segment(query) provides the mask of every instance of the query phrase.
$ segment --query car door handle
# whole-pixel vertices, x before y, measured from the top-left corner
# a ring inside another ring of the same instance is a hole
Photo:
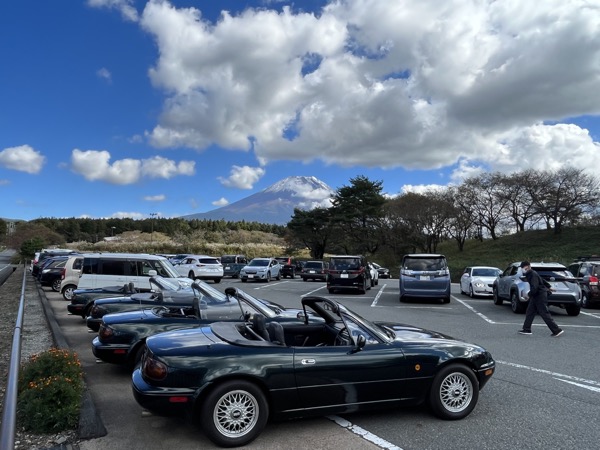
[[[302,365],[312,365],[316,363],[315,359],[302,359],[301,362]]]

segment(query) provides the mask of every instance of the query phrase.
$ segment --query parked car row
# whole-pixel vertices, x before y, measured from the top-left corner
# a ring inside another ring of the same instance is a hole
[[[200,279],[185,287],[176,279],[155,275],[148,278],[153,292],[136,292],[134,284],[75,291],[72,306],[80,295],[93,305],[68,309],[74,314],[87,314],[86,325],[98,332],[91,345],[92,352],[100,361],[129,366],[133,371],[131,381],[135,401],[145,409],[163,415],[184,415],[194,418],[209,439],[218,445],[228,447],[245,445],[257,437],[270,420],[371,410],[374,404],[390,406],[427,403],[434,415],[446,420],[462,419],[470,414],[477,404],[480,391],[496,371],[494,359],[484,348],[438,333],[412,326],[385,322],[371,322],[331,299],[313,296],[303,297],[299,309],[292,309],[252,296],[240,289],[228,286],[223,293]],[[360,271],[369,272],[368,267],[358,267],[356,261],[346,256],[334,259],[336,270],[340,274]],[[410,365],[405,364],[406,353],[411,354]],[[113,297],[99,298],[117,292]]]

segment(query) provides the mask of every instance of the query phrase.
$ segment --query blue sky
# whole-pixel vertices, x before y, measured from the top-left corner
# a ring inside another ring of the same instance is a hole
[[[567,164],[594,173],[600,150],[600,6],[599,0],[524,2],[408,0],[296,1],[164,1],[102,0],[43,1],[19,0],[0,4],[0,217],[29,220],[41,217],[149,217],[150,213],[173,217],[209,211],[262,190],[288,176],[315,176],[336,190],[360,174],[381,182],[388,195],[452,184],[483,171],[513,172],[527,168],[555,170]]]

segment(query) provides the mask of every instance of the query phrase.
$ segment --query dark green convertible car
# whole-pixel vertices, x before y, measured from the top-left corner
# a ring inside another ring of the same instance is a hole
[[[141,363],[132,374],[132,388],[135,399],[143,408],[160,415],[187,415],[200,425],[208,438],[218,445],[228,447],[245,445],[259,435],[269,419],[281,419],[302,416],[339,414],[427,401],[435,415],[448,420],[462,419],[472,412],[478,402],[479,392],[495,372],[495,363],[490,353],[480,346],[460,341],[439,333],[407,325],[366,320],[335,301],[320,297],[303,297],[301,318],[320,317],[324,323],[266,322],[257,315],[244,322],[217,322],[205,327],[161,333],[148,338]]]
[[[217,321],[238,321],[254,316],[263,316],[266,321],[289,322],[301,323],[303,319],[302,311],[298,309],[289,309],[277,304],[256,298],[239,289],[228,287],[224,294],[204,282],[196,280],[192,286],[196,296],[189,306],[175,306],[165,303],[154,307],[107,314],[102,317],[98,335],[92,342],[92,351],[97,358],[106,362],[117,364],[126,364],[134,367],[139,361],[147,337],[162,332],[186,328],[195,328]],[[320,318],[310,317],[311,322],[316,323],[322,322]]]

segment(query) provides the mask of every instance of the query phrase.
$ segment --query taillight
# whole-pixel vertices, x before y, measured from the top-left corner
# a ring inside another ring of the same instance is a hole
[[[66,269],[64,267],[61,271],[61,277],[60,275],[61,280],[64,280],[65,278],[66,273]]]
[[[167,375],[168,371],[167,366],[163,363],[151,357],[146,357],[144,360],[142,369],[144,376],[151,379],[159,381],[164,379]]]
[[[599,280],[598,277],[594,276],[590,276],[589,280],[589,284],[592,285],[598,285]]]
[[[105,340],[111,338],[114,334],[114,332],[112,328],[104,324],[102,324],[99,331],[99,337],[101,340]]]

